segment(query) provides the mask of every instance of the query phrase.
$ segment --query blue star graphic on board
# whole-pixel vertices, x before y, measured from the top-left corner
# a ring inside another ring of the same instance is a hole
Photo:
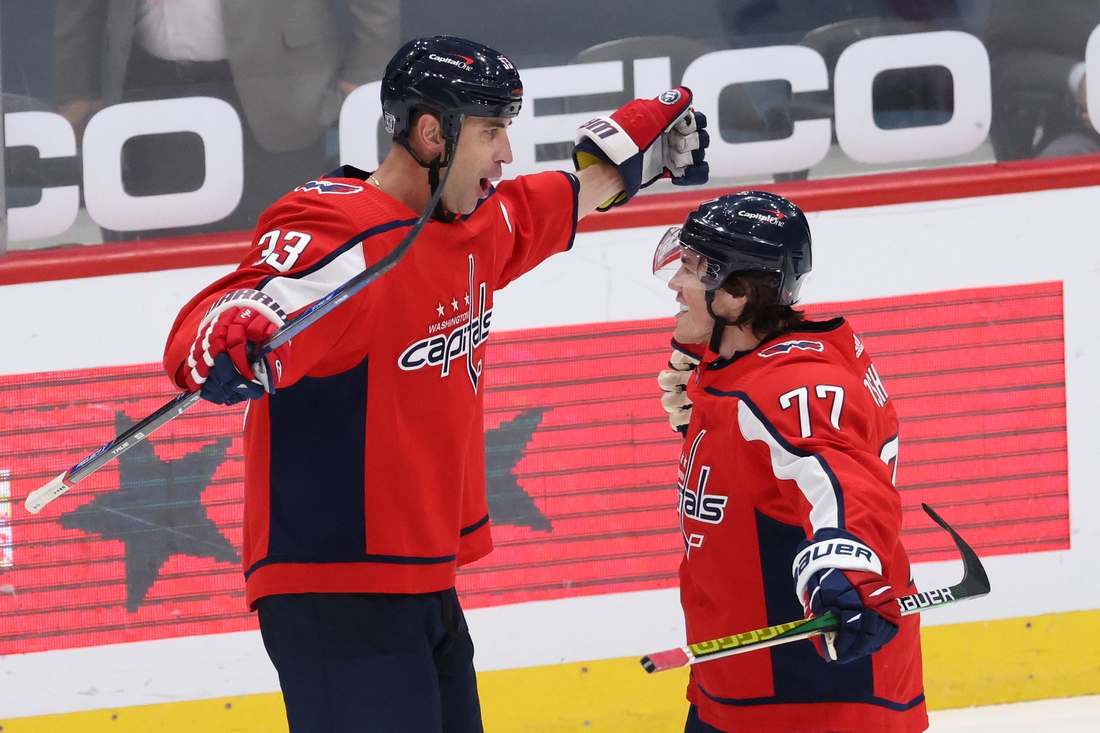
[[[492,521],[498,525],[526,526],[533,530],[552,531],[552,524],[539,509],[531,498],[519,485],[513,470],[524,455],[524,450],[538,428],[545,410],[540,408],[525,410],[516,417],[486,432],[486,482],[489,510]]]
[[[214,559],[220,562],[239,562],[238,552],[207,515],[201,497],[218,467],[223,463],[231,439],[222,438],[177,460],[164,461],[156,456],[151,445],[143,440],[118,458],[120,481],[119,489],[98,495],[93,501],[61,516],[58,520],[62,526],[124,543],[128,611],[136,612],[141,606],[167,560],[174,555]],[[116,412],[116,434],[121,434],[134,424],[125,414]]]

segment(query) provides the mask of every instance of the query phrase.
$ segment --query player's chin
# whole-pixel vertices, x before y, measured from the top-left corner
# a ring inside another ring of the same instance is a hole
[[[701,342],[701,340],[698,328],[692,328],[691,324],[683,323],[681,319],[677,318],[675,329],[674,327],[673,337],[677,342],[688,344]]]
[[[681,311],[674,316],[675,322],[673,337],[678,343],[689,344],[704,343],[709,340],[713,322],[707,323],[698,318],[693,318],[691,311]]]
[[[471,214],[477,206],[479,200],[472,189],[460,195],[456,196],[444,195],[442,202],[444,209],[460,216],[465,216]]]

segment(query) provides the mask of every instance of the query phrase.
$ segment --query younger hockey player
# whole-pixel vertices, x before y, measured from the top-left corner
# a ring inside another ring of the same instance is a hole
[[[468,733],[482,730],[471,640],[454,587],[456,567],[483,557],[492,550],[485,486],[482,368],[496,290],[572,244],[578,219],[601,205],[619,204],[664,174],[686,183],[706,181],[702,119],[691,111],[689,90],[673,89],[655,100],[636,100],[608,118],[596,118],[579,133],[576,173],[548,172],[491,185],[512,157],[507,128],[520,110],[523,90],[517,70],[503,54],[463,38],[436,37],[411,41],[389,62],[380,99],[394,146],[377,170],[369,174],[349,166],[296,188],[261,215],[251,248],[237,270],[214,283],[185,306],[171,329],[164,365],[177,385],[221,404],[252,398],[245,431],[244,569],[248,603],[257,610],[265,647],[277,668],[292,732]],[[249,350],[292,316],[393,251],[443,184],[442,199],[418,238],[394,268],[267,356],[251,364]]]
[[[655,254],[654,273],[668,275],[680,309],[675,318],[673,370],[660,375],[673,425],[686,434],[679,465],[679,516],[685,554],[679,572],[689,644],[833,611],[841,617],[841,629],[826,644],[794,643],[699,664],[692,668],[686,733],[749,731],[756,733],[915,733],[927,728],[917,616],[902,618],[894,597],[911,592],[908,557],[900,541],[901,501],[893,482],[898,452],[898,426],[894,408],[861,341],[842,318],[813,322],[794,308],[803,279],[811,268],[810,232],[804,215],[792,202],[770,193],[750,192],[725,196],[703,204],[666,235]]]

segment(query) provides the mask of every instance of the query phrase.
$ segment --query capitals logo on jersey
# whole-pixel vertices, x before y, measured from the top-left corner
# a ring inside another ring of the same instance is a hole
[[[319,194],[331,194],[346,195],[358,193],[364,191],[363,187],[355,185],[325,180],[314,180],[293,189],[297,192],[304,192],[313,191]]]
[[[486,308],[487,286],[485,282],[478,284],[477,297],[473,298],[475,278],[475,261],[473,255],[469,255],[469,311],[452,320],[460,323],[450,331],[419,340],[406,348],[399,358],[399,367],[404,371],[415,371],[425,367],[440,367],[440,377],[447,377],[451,372],[452,362],[465,357],[466,371],[475,393],[478,391],[482,372],[482,359],[475,360],[474,351],[488,339],[492,310]]]
[[[824,352],[824,346],[820,341],[802,340],[790,340],[772,346],[759,352],[757,355],[763,358],[769,358],[773,356],[788,354],[795,350],[820,352]]]
[[[685,554],[690,558],[691,549],[702,547],[705,538],[703,534],[690,531],[686,520],[692,520],[706,524],[718,524],[723,521],[728,497],[719,495],[707,495],[706,490],[712,467],[703,465],[699,467],[695,485],[691,487],[691,480],[694,473],[697,450],[707,431],[702,429],[694,439],[688,453],[681,456],[678,483],[680,529],[685,545]]]

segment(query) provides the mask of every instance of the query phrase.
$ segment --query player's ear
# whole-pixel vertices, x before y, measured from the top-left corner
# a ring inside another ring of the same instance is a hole
[[[416,120],[415,129],[415,143],[419,143],[419,147],[423,147],[423,159],[430,160],[443,153],[445,146],[442,136],[440,121],[432,114],[423,114]]]
[[[715,293],[715,298],[712,307],[715,313],[732,322],[739,318],[747,303],[748,299],[748,295],[735,296],[723,289],[718,289]]]

